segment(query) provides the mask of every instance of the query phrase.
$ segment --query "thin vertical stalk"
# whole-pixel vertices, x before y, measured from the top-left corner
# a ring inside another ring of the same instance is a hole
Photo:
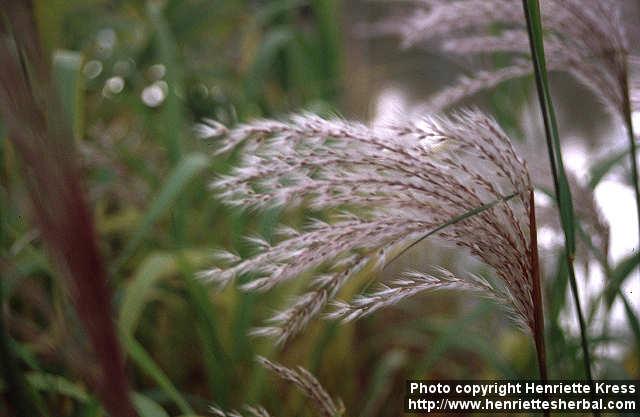
[[[545,382],[548,380],[546,363],[546,354],[544,332],[544,326],[543,303],[542,297],[538,249],[537,238],[537,228],[535,212],[534,197],[534,192],[530,189],[529,196],[530,235],[531,237],[531,265],[533,269],[533,291],[534,313],[534,335],[540,379]]]
[[[583,316],[575,274],[574,262],[575,254],[575,218],[570,190],[564,168],[556,119],[548,83],[539,4],[538,0],[522,0],[526,19],[536,83],[544,125],[548,151],[556,196],[560,213],[560,218],[565,238],[565,247],[571,288],[577,316],[579,321],[582,350],[586,377],[592,384],[591,362],[588,345],[586,324]]]
[[[42,241],[61,276],[65,277],[73,303],[93,348],[100,373],[91,383],[98,392],[105,410],[113,417],[133,417],[137,415],[129,398],[129,383],[125,370],[124,361],[113,323],[111,291],[104,262],[100,252],[92,212],[85,195],[73,140],[73,134],[52,82],[48,53],[42,45],[31,1],[14,1],[0,0],[0,19],[8,23],[0,29],[4,36],[0,41],[0,114],[7,126],[8,136],[20,160],[32,205],[34,223],[40,230]]]

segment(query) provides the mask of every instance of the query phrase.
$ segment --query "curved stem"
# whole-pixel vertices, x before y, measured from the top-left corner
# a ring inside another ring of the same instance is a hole
[[[544,328],[543,301],[541,287],[541,276],[540,271],[537,238],[537,230],[534,200],[534,192],[532,188],[529,194],[530,214],[531,258],[530,262],[533,269],[533,292],[532,296],[534,305],[534,334],[539,372],[541,381],[546,382],[548,379],[547,373]]]

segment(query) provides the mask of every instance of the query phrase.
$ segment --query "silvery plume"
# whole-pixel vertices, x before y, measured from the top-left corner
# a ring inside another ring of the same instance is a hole
[[[507,80],[532,74],[533,69],[530,59],[530,49],[523,8],[521,0],[415,0],[412,12],[403,17],[388,20],[374,26],[373,32],[399,35],[403,46],[432,45],[449,54],[460,57],[466,57],[479,54],[509,53],[512,59],[508,66],[492,70],[481,70],[461,78],[432,97],[428,105],[431,110],[436,111],[450,106],[460,100],[482,90],[494,87]],[[541,0],[542,22],[545,32],[545,49],[549,70],[568,72],[589,88],[617,115],[624,118],[629,106],[629,64],[634,61],[629,59],[628,46],[621,19],[621,2],[617,0]]]
[[[349,303],[336,302],[330,317],[349,321],[421,292],[448,289],[472,291],[497,300],[511,311],[510,317],[532,332],[541,350],[541,306],[532,186],[525,163],[516,155],[509,139],[494,120],[477,111],[461,111],[449,117],[426,117],[375,127],[339,119],[326,119],[308,113],[294,115],[285,121],[259,120],[227,130],[212,121],[199,130],[215,136],[219,154],[239,148],[240,164],[228,174],[220,177],[212,184],[220,198],[229,205],[245,208],[287,207],[306,206],[326,213],[328,221],[314,220],[302,231],[283,225],[276,243],[258,237],[250,238],[259,248],[257,255],[244,259],[223,251],[219,257],[225,265],[201,272],[202,277],[223,286],[246,274],[254,278],[241,287],[249,291],[265,291],[302,275],[311,276],[308,289],[289,306],[271,318],[266,326],[255,331],[259,335],[275,337],[282,344],[299,332],[333,300],[342,286],[357,273],[374,271],[420,240],[432,235],[466,249],[474,256],[494,269],[496,280],[473,275],[459,276],[437,266],[429,270],[409,272],[372,293],[362,294]]]

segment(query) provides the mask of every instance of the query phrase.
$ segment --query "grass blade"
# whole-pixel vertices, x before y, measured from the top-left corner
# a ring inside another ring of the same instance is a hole
[[[590,173],[589,183],[588,184],[590,189],[594,190],[608,173],[624,159],[631,151],[629,148],[627,148],[616,152],[611,155],[608,155],[600,161],[595,164],[591,170]]]
[[[617,266],[610,271],[608,278],[607,286],[605,292],[605,298],[608,308],[610,308],[616,296],[621,290],[622,285],[627,278],[640,263],[640,252],[636,252],[619,262]]]
[[[35,398],[35,394],[30,390],[22,372],[18,367],[18,363],[16,360],[5,324],[5,317],[3,313],[0,317],[0,363],[2,366],[2,376],[7,387],[6,397],[8,404],[15,413],[17,417],[26,417],[39,414],[36,405],[39,404],[39,400]],[[2,297],[3,282],[0,282],[0,301]]]
[[[187,292],[202,345],[203,351],[203,359],[207,369],[208,382],[215,402],[223,407],[227,405],[229,393],[229,383],[232,379],[233,369],[230,365],[231,361],[220,340],[214,307],[209,296],[208,288],[199,280],[195,277],[193,269],[194,264],[181,252],[177,257],[177,262],[184,278]]]
[[[58,50],[54,54],[52,71],[60,101],[72,128],[74,137],[78,139],[82,138],[84,116],[83,93],[84,83],[81,71],[82,67],[82,56],[79,52],[64,50]]]
[[[591,363],[587,340],[587,330],[582,312],[574,268],[575,246],[575,218],[571,194],[562,159],[562,154],[555,113],[549,87],[544,50],[544,45],[539,4],[538,0],[523,0],[523,6],[526,18],[537,89],[544,123],[549,158],[554,181],[555,193],[560,213],[560,217],[565,239],[565,246],[569,271],[569,277],[574,301],[579,321],[585,371],[588,380],[592,383]]]
[[[89,402],[93,400],[90,394],[81,386],[61,376],[57,375],[40,372],[30,372],[26,374],[26,378],[32,387],[37,390],[55,393],[71,398],[80,402]]]
[[[183,119],[181,105],[175,92],[181,88],[181,76],[177,62],[177,47],[167,22],[163,15],[162,6],[154,2],[147,2],[147,15],[155,31],[156,44],[160,61],[164,64],[167,72],[165,77],[168,87],[167,97],[162,109],[163,123],[167,128],[162,131],[168,156],[172,165],[176,165],[179,161],[182,154],[181,132],[183,127],[182,123]]]
[[[183,414],[193,414],[193,410],[189,404],[174,385],[168,377],[154,361],[141,344],[131,335],[123,334],[121,338],[123,345],[133,361],[157,383],[158,385],[177,406]]]
[[[208,258],[203,252],[190,251],[179,255],[175,255],[171,253],[162,253],[152,254],[142,262],[124,292],[119,317],[119,326],[122,334],[132,338],[143,309],[148,300],[152,288],[161,280],[180,274],[185,275],[189,281],[185,284],[188,291],[196,313],[197,324],[200,331],[205,333],[202,338],[205,352],[205,361],[209,367],[214,368],[214,372],[209,372],[218,378],[210,381],[216,398],[216,402],[225,401],[227,394],[225,382],[229,380],[229,372],[226,366],[228,358],[217,335],[215,317],[205,289],[202,284],[196,281],[192,273],[180,273],[186,268],[184,264],[195,264],[199,266]],[[146,368],[149,372],[153,371],[156,382],[177,402],[177,397],[159,372],[152,370],[158,367],[146,364]],[[146,363],[141,354],[139,365]]]
[[[149,398],[141,394],[137,393],[132,393],[132,401],[134,406],[140,417],[169,417],[169,414],[158,404]]]
[[[630,302],[625,295],[620,292],[619,295],[623,303],[626,315],[634,337],[636,346],[640,357],[640,322],[637,316],[634,311],[634,309]]]
[[[176,167],[172,171],[163,187],[153,200],[146,212],[137,229],[133,234],[126,247],[124,248],[120,257],[115,264],[116,271],[127,261],[150,231],[153,225],[162,215],[168,211],[189,182],[194,178],[207,166],[208,162],[207,158],[202,154],[198,153],[194,153],[184,157]]]
[[[146,259],[139,267],[131,281],[125,289],[119,315],[119,326],[121,331],[127,334],[133,334],[143,308],[147,301],[149,291],[158,280],[162,279],[167,271],[171,274],[171,269],[175,263],[170,255],[152,255]]]

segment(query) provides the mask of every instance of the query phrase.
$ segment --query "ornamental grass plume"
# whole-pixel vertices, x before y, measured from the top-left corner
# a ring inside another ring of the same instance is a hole
[[[623,123],[627,133],[631,171],[631,184],[635,194],[638,231],[640,237],[640,187],[636,140],[631,113],[638,108],[638,81],[632,72],[638,68],[638,58],[629,54],[629,43],[622,19],[623,2],[616,0],[540,0],[542,26],[540,35],[543,40],[546,66],[549,70],[567,72],[591,90],[617,120]],[[480,91],[494,87],[507,80],[533,74],[535,66],[531,56],[531,47],[523,3],[516,0],[415,0],[413,13],[398,19],[385,21],[374,27],[373,32],[399,35],[405,47],[432,44],[449,54],[459,57],[467,57],[472,55],[501,53],[513,59],[507,66],[492,70],[477,70],[470,76],[464,76],[431,97],[425,107],[431,111],[442,110]]]
[[[317,414],[322,417],[338,417],[344,415],[344,407],[341,401],[334,401],[323,386],[319,382],[314,375],[304,368],[299,366],[295,369],[291,369],[277,363],[273,362],[262,356],[258,356],[257,360],[262,366],[270,371],[280,378],[292,384],[304,395],[310,400]]]
[[[288,368],[278,363],[273,362],[259,355],[256,359],[264,368],[270,371],[275,375],[297,388],[303,395],[309,399],[315,412],[321,417],[339,417],[345,415],[344,404],[339,400],[335,402],[313,374],[306,369],[299,366],[294,369]],[[243,407],[249,417],[270,417],[268,411],[262,406],[245,406]],[[211,406],[210,409],[213,415],[220,417],[243,417],[243,414],[235,410],[226,411],[216,406]]]
[[[246,414],[243,414],[236,410],[232,410],[226,411],[216,406],[210,406],[209,410],[213,416],[220,417],[242,417],[246,416],[253,417],[271,417],[267,410],[260,406],[249,406],[247,405],[243,407]]]
[[[482,90],[492,88],[509,79],[530,75],[532,71],[527,30],[521,2],[516,0],[418,0],[413,12],[403,17],[383,22],[374,26],[373,31],[377,33],[399,35],[404,47],[432,44],[444,52],[460,57],[501,52],[511,54],[512,60],[509,65],[493,70],[480,70],[469,76],[464,76],[432,97],[429,102],[429,108],[434,111],[446,108],[465,98]],[[629,61],[628,44],[621,20],[621,2],[614,0],[545,0],[541,2],[545,33],[545,47],[549,70],[568,72],[592,90],[613,112],[624,120],[629,102]]]
[[[227,130],[214,123],[200,126],[200,132],[208,136],[225,135],[218,139],[218,153],[228,152],[241,146],[241,162],[231,173],[216,180],[212,185],[227,204],[248,208],[309,206],[327,213],[329,221],[313,220],[304,231],[285,226],[280,229],[281,239],[273,243],[257,238],[250,239],[260,248],[256,255],[243,260],[230,252],[221,252],[219,258],[225,265],[202,272],[202,277],[223,286],[246,274],[254,277],[240,288],[251,291],[265,291],[308,272],[314,272],[309,288],[288,307],[271,318],[266,326],[256,330],[254,334],[273,337],[282,345],[298,333],[332,301],[346,281],[362,270],[379,268],[421,239],[433,235],[466,249],[494,270],[498,280],[490,280],[477,276],[459,276],[436,266],[432,271],[412,272],[373,293],[359,296],[351,304],[339,302],[329,317],[352,320],[424,291],[459,289],[486,295],[509,307],[511,317],[533,334],[538,352],[541,372],[544,376],[543,324],[532,188],[526,165],[516,154],[509,139],[494,120],[477,111],[461,111],[449,117],[427,117],[380,127],[304,114],[293,115],[288,121],[259,120]]]

